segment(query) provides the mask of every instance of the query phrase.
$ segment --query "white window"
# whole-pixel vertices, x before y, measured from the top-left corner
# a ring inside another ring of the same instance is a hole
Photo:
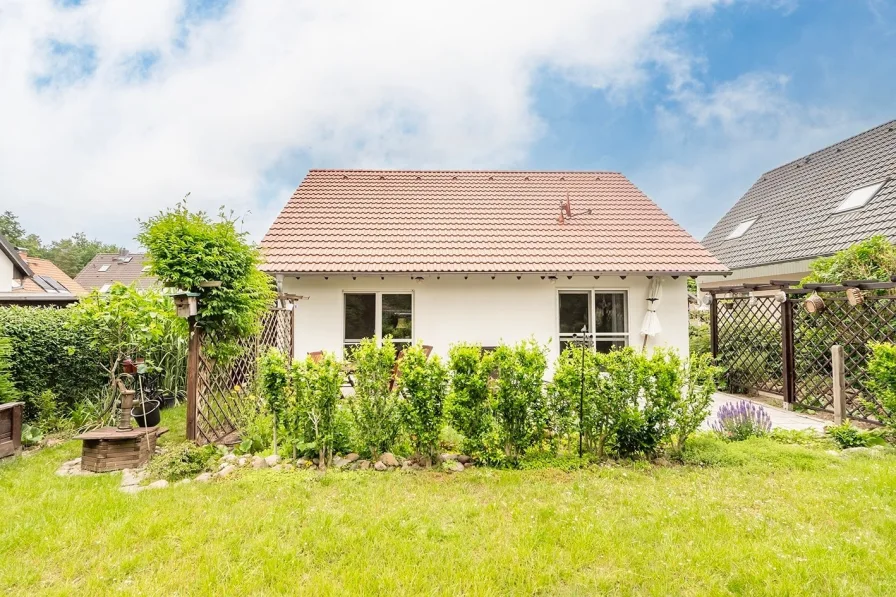
[[[582,342],[582,327],[586,328],[585,338],[590,346],[601,352],[608,352],[613,347],[622,347],[628,345],[627,291],[597,290],[565,290],[559,292],[559,315],[558,313],[560,346],[561,352],[569,343]]]
[[[856,209],[863,207],[873,198],[884,185],[885,181],[857,189],[851,192],[838,206],[833,213],[839,213]]]
[[[109,270],[110,266],[110,264],[103,264],[99,269],[98,271],[101,272],[105,272]]]
[[[100,293],[107,293],[111,286],[112,285],[107,283],[107,284],[102,285],[100,289],[99,290]]]
[[[344,293],[344,330],[343,343],[347,355],[364,338],[375,338],[379,340],[390,334],[397,350],[413,343],[413,295],[408,292],[370,292],[368,293]]]
[[[742,222],[736,227],[735,227],[727,237],[726,240],[736,239],[742,237],[747,231],[755,222],[757,218],[754,218],[749,220]]]

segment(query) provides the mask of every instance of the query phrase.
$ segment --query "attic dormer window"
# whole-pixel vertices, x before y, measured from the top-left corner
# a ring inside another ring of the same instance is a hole
[[[731,232],[726,238],[726,240],[736,239],[742,237],[755,222],[757,218],[755,218],[739,223]]]
[[[883,181],[854,190],[842,201],[834,211],[834,213],[839,213],[861,208],[868,204],[872,198],[876,195],[883,186],[886,181]]]
[[[98,271],[101,272],[105,272],[109,270],[110,266],[110,264],[103,264],[99,269]]]

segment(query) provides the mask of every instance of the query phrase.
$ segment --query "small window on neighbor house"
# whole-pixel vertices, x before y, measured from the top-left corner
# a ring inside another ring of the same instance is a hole
[[[736,239],[742,237],[755,222],[757,218],[754,218],[749,220],[742,222],[736,227],[732,230],[730,234],[726,238],[726,240]]]
[[[375,338],[379,339],[391,334],[397,352],[413,342],[413,296],[409,293],[345,293],[344,298],[344,350],[347,357],[363,338]]]
[[[853,191],[842,201],[834,211],[834,213],[839,213],[849,211],[863,207],[874,197],[883,186],[886,181],[877,183],[860,188]]]
[[[100,293],[107,293],[111,286],[112,285],[107,283],[107,284],[102,285],[100,289],[99,290]]]
[[[110,264],[102,264],[98,270],[100,272],[105,272],[109,270],[110,266]]]

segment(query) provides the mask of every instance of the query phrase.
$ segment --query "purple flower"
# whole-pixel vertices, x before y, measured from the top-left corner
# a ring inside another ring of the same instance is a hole
[[[772,425],[771,419],[764,408],[745,400],[734,403],[727,403],[721,406],[717,414],[717,420],[712,423],[712,429],[727,439],[734,441],[744,440],[750,437],[764,435],[771,431]]]

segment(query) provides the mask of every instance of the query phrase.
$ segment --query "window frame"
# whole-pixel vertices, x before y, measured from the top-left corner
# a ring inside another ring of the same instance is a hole
[[[341,313],[342,333],[342,345],[344,353],[349,346],[358,346],[363,339],[347,339],[346,334],[346,295],[375,295],[375,312],[374,336],[378,345],[382,345],[382,325],[383,321],[382,300],[382,295],[411,295],[411,338],[392,338],[393,344],[414,344],[416,336],[416,302],[414,290],[342,290]]]
[[[581,332],[565,333],[560,333],[560,295],[565,294],[588,294],[588,330],[587,334],[589,346],[594,349],[598,340],[622,340],[624,346],[630,346],[631,312],[629,305],[629,290],[620,288],[564,288],[557,291],[555,328],[557,333],[559,347],[562,353],[562,342],[580,341]],[[621,294],[623,298],[624,314],[623,313],[624,331],[620,332],[594,332],[595,322],[595,296],[599,294]]]
[[[741,238],[751,229],[758,219],[758,216],[753,218],[742,221],[736,225],[727,236],[725,240],[733,240]]]
[[[842,214],[860,210],[867,206],[880,192],[888,182],[889,178],[876,183],[867,184],[854,189],[847,194],[840,202],[834,210],[832,214]],[[870,190],[874,190],[859,204],[849,204],[850,200],[858,193],[862,191]]]

